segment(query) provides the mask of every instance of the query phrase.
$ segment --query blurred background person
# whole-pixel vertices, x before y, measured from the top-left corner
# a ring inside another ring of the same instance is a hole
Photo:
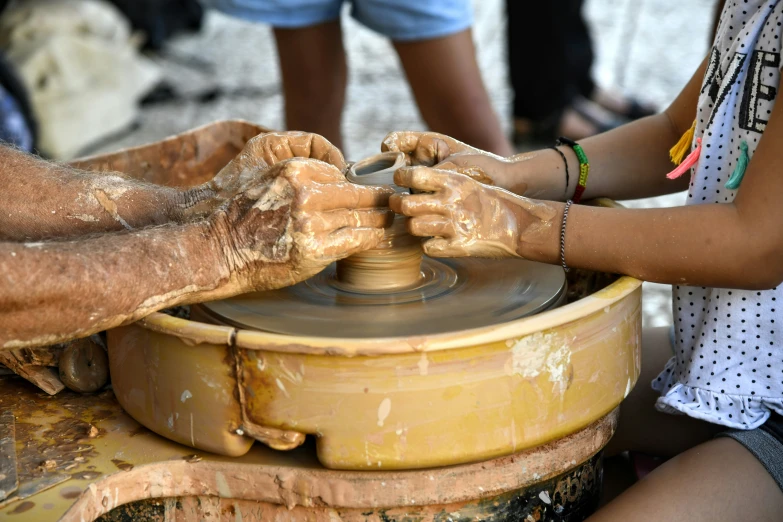
[[[626,121],[643,117],[655,113],[654,109],[631,98],[625,98],[598,87],[593,80],[592,72],[594,60],[593,46],[583,11],[584,0],[565,0],[561,2],[522,2],[518,0],[506,0],[508,27],[508,45],[509,75],[513,93],[514,141],[521,146],[527,143],[550,143],[559,136],[581,139],[611,129]]]
[[[447,134],[475,146],[505,156],[513,152],[491,105],[476,59],[471,29],[473,19],[471,0],[444,0],[432,1],[410,0],[289,0],[285,1],[255,0],[204,0],[205,4],[226,13],[249,21],[267,23],[273,27],[280,64],[285,104],[286,128],[318,133],[342,149],[342,120],[348,71],[340,17],[345,3],[350,3],[351,16],[366,27],[389,38],[399,58],[423,119],[431,130]]]
[[[0,52],[0,144],[7,144],[28,152],[34,150],[36,133],[36,126],[29,100],[25,89],[13,67]]]

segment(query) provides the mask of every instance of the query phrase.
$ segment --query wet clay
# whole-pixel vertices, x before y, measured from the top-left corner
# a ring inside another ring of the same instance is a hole
[[[337,263],[336,274],[339,288],[351,291],[372,292],[383,292],[411,288],[417,285],[422,280],[421,265],[423,254],[420,240],[407,233],[404,216],[397,216],[390,228],[386,229],[383,240],[374,248],[349,257]]]

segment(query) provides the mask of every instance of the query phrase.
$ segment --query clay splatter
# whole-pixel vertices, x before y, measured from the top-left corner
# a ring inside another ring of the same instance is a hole
[[[385,398],[381,403],[378,409],[378,426],[383,427],[385,421],[390,414],[391,406],[391,398]]]

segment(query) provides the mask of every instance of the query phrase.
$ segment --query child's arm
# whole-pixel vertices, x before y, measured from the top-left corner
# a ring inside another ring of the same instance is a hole
[[[674,168],[669,156],[670,149],[692,125],[697,111],[697,103],[707,63],[706,58],[674,101],[664,112],[620,127],[611,131],[580,141],[590,163],[590,174],[583,199],[606,197],[617,200],[637,199],[679,192],[687,189],[689,177],[685,176],[673,181],[666,178],[665,174]],[[566,192],[569,197],[574,193],[578,182],[579,164],[574,152],[565,147],[561,147],[569,163],[570,184]],[[554,151],[550,151],[562,165],[562,159]],[[562,181],[559,187],[562,192]]]
[[[696,205],[676,208],[635,210],[598,208],[576,205],[570,207],[565,237],[565,260],[569,266],[631,275],[644,280],[684,285],[754,289],[773,288],[783,281],[783,211],[783,156],[779,153],[783,139],[783,105],[774,108],[733,203]],[[408,228],[417,235],[436,238],[423,243],[428,253],[444,256],[467,255],[518,255],[525,258],[556,264],[560,264],[560,235],[564,204],[520,198],[449,171],[418,167],[397,171],[395,183],[431,193],[393,196],[392,208],[411,217]],[[621,153],[631,173],[631,155]],[[612,169],[613,176],[619,176],[622,171]],[[640,164],[646,176],[650,169]]]
[[[706,59],[669,108],[663,113],[637,121],[614,130],[580,141],[590,162],[590,173],[584,198],[607,197],[618,200],[644,198],[682,191],[687,188],[687,177],[674,181],[666,179],[665,174],[675,168],[669,158],[669,150],[692,125],[706,65]],[[547,149],[518,155],[506,160],[471,148],[452,145],[448,138],[443,137],[440,154],[429,154],[435,159],[446,159],[438,167],[470,173],[477,179],[491,178],[495,185],[520,195],[542,199],[564,201],[573,195],[577,183],[579,164],[575,154],[566,147],[560,147],[568,162],[570,184],[566,189],[563,159],[557,152]],[[404,134],[410,143],[386,144],[386,148],[401,150],[411,147],[410,133],[398,133],[388,136],[386,142]],[[429,147],[431,140],[419,140],[417,148]],[[412,156],[426,157],[425,151],[409,151]]]
[[[783,156],[779,153],[783,139],[783,106],[776,105],[747,170],[734,202],[730,204],[710,204],[664,209],[602,211],[598,209],[579,206],[569,212],[565,251],[567,261],[576,265],[633,275],[652,281],[717,287],[763,289],[775,287],[783,281],[783,210],[780,197],[783,192]]]

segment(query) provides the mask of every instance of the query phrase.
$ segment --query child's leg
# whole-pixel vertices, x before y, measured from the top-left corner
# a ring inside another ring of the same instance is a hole
[[[477,64],[471,31],[468,29],[448,36],[424,40],[406,41],[395,41],[394,44],[423,118],[431,130],[445,134],[478,148],[504,156],[512,156],[513,150],[502,129],[492,106]]]
[[[647,328],[643,333],[641,374],[635,387],[622,404],[619,425],[615,435],[607,447],[606,454],[610,456],[628,450],[641,452],[656,456],[671,457],[708,440],[716,433],[724,428],[682,415],[674,415],[658,412],[654,406],[659,394],[650,387],[651,381],[656,378],[672,355],[672,351],[669,336],[669,328],[663,328]]]
[[[280,67],[285,98],[285,109],[286,127],[290,130],[300,130],[322,135],[338,148],[342,148],[341,121],[344,105],[347,80],[347,63],[342,38],[341,23],[339,19],[311,26],[293,29],[275,28],[275,35],[280,62]]]
[[[691,522],[714,522],[743,520],[758,522],[779,522],[783,511],[783,492],[772,477],[755,457],[739,443],[730,438],[719,438],[707,442],[691,449],[669,460],[590,518],[588,522],[626,522],[660,520],[687,520]]]

